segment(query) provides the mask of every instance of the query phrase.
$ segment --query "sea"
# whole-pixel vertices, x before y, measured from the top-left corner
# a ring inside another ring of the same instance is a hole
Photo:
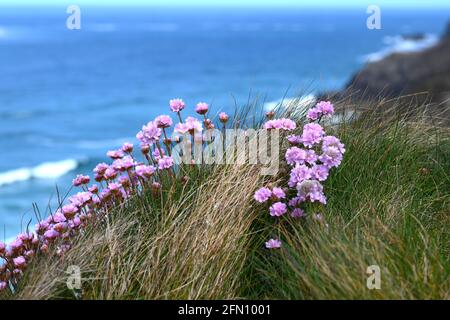
[[[254,98],[271,105],[282,99],[342,88],[353,74],[367,62],[378,60],[393,52],[421,50],[436,43],[450,17],[449,10],[409,10],[391,9],[381,10],[381,30],[368,29],[366,8],[355,9],[246,8],[80,7],[80,30],[71,30],[66,27],[67,7],[4,7],[0,5],[0,240],[9,239],[26,228],[34,220],[36,207],[42,216],[48,214],[48,207],[54,207],[58,197],[73,193],[71,182],[76,173],[90,173],[95,164],[107,160],[106,151],[118,147],[125,141],[136,143],[135,135],[141,126],[159,114],[169,114],[168,101],[179,96],[187,103],[186,111],[192,113],[196,103],[202,101],[212,104],[212,114],[222,111],[231,112]],[[401,36],[419,33],[425,36],[416,42]]]

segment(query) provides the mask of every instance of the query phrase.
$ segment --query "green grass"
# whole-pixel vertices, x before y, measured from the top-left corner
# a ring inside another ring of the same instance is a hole
[[[358,121],[327,129],[345,143],[347,151],[341,166],[333,171],[324,185],[329,204],[324,208],[311,207],[306,218],[296,220],[286,216],[276,223],[264,206],[257,205],[252,198],[253,192],[265,183],[284,184],[287,179],[287,168],[285,164],[277,177],[261,177],[258,166],[222,166],[203,169],[187,168],[188,182],[168,183],[160,196],[146,192],[136,197],[124,207],[110,212],[107,218],[78,238],[73,248],[63,259],[43,257],[32,264],[15,295],[6,298],[32,299],[74,298],[74,294],[66,288],[66,268],[70,265],[80,265],[83,277],[83,291],[77,296],[86,299],[225,299],[240,298],[263,299],[448,299],[450,290],[449,274],[450,250],[449,224],[450,180],[450,142],[448,129],[435,127],[416,118],[380,114],[378,105],[372,105],[373,112],[365,112]],[[381,290],[369,290],[366,286],[366,268],[377,264],[381,270]],[[281,250],[266,250],[263,243],[275,232],[284,241]],[[312,212],[322,212],[325,221],[311,219]],[[300,119],[301,115],[291,113],[292,117]]]

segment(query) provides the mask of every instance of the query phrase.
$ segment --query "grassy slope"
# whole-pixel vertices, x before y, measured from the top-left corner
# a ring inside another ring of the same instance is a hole
[[[210,168],[201,172],[196,169],[189,169],[190,180],[187,184],[171,185],[158,202],[148,193],[131,201],[127,207],[110,213],[109,218],[78,239],[76,246],[62,259],[37,259],[23,280],[15,298],[69,298],[74,296],[65,286],[67,276],[64,271],[68,265],[79,265],[83,273],[83,298],[132,299],[167,298],[273,298],[277,299],[426,298],[449,298],[450,287],[448,282],[450,257],[449,238],[450,143],[448,133],[417,122],[398,120],[384,120],[380,125],[371,114],[367,119],[341,126],[335,133],[346,144],[347,152],[341,167],[332,172],[325,185],[329,205],[322,211],[326,220],[321,222],[311,219],[311,211],[306,219],[296,220],[285,217],[282,223],[275,224],[265,208],[256,205],[252,199],[253,192],[264,183],[256,166]],[[381,290],[367,290],[366,285],[366,267],[375,263],[381,267]],[[282,250],[270,251],[262,247],[265,240],[276,232],[284,241]],[[286,180],[286,172],[282,172],[272,180]]]

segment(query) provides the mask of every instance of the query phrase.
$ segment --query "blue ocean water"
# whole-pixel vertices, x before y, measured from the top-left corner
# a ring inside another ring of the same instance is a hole
[[[168,113],[168,99],[182,97],[192,109],[195,102],[204,101],[212,104],[214,110],[233,110],[236,102],[245,105],[249,95],[263,97],[269,101],[305,93],[341,88],[368,57],[376,58],[394,49],[411,48],[411,44],[399,42],[398,36],[407,33],[429,33],[431,40],[442,32],[450,16],[450,12],[425,10],[419,11],[402,10],[382,11],[382,30],[367,30],[365,10],[239,9],[81,8],[81,30],[67,30],[66,25],[66,7],[16,8],[0,7],[0,151],[0,231],[0,238],[13,236],[21,230],[33,215],[32,206],[34,201],[43,213],[49,201],[56,198],[56,184],[62,194],[69,191],[71,179],[78,172],[88,173],[97,162],[106,160],[105,152],[126,141],[135,142],[134,136],[141,126],[159,113]]]

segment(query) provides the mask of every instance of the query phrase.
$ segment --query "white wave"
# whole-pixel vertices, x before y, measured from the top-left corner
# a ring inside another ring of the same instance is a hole
[[[419,39],[412,39],[406,38],[402,36],[388,36],[383,39],[383,42],[388,46],[379,51],[366,55],[362,57],[363,62],[374,62],[379,61],[383,59],[389,55],[393,53],[404,53],[417,52],[422,51],[428,48],[433,46],[438,43],[439,39],[436,35],[430,34],[426,34],[423,38]]]
[[[135,140],[135,138],[129,137],[127,138],[123,138],[104,140],[86,140],[77,142],[75,145],[77,148],[86,149],[107,149],[116,148],[120,147],[123,143],[128,142]]]
[[[316,98],[313,94],[309,94],[303,96],[299,98],[287,98],[281,99],[274,101],[268,102],[264,104],[264,108],[266,111],[270,111],[279,108],[286,108],[294,106],[297,108],[301,108],[305,110],[311,107],[315,104],[316,100]]]
[[[79,164],[76,160],[72,159],[65,160],[54,162],[46,162],[31,168],[21,168],[0,173],[0,186],[6,185],[18,182],[25,181],[32,179],[52,179],[60,177],[77,168]]]

